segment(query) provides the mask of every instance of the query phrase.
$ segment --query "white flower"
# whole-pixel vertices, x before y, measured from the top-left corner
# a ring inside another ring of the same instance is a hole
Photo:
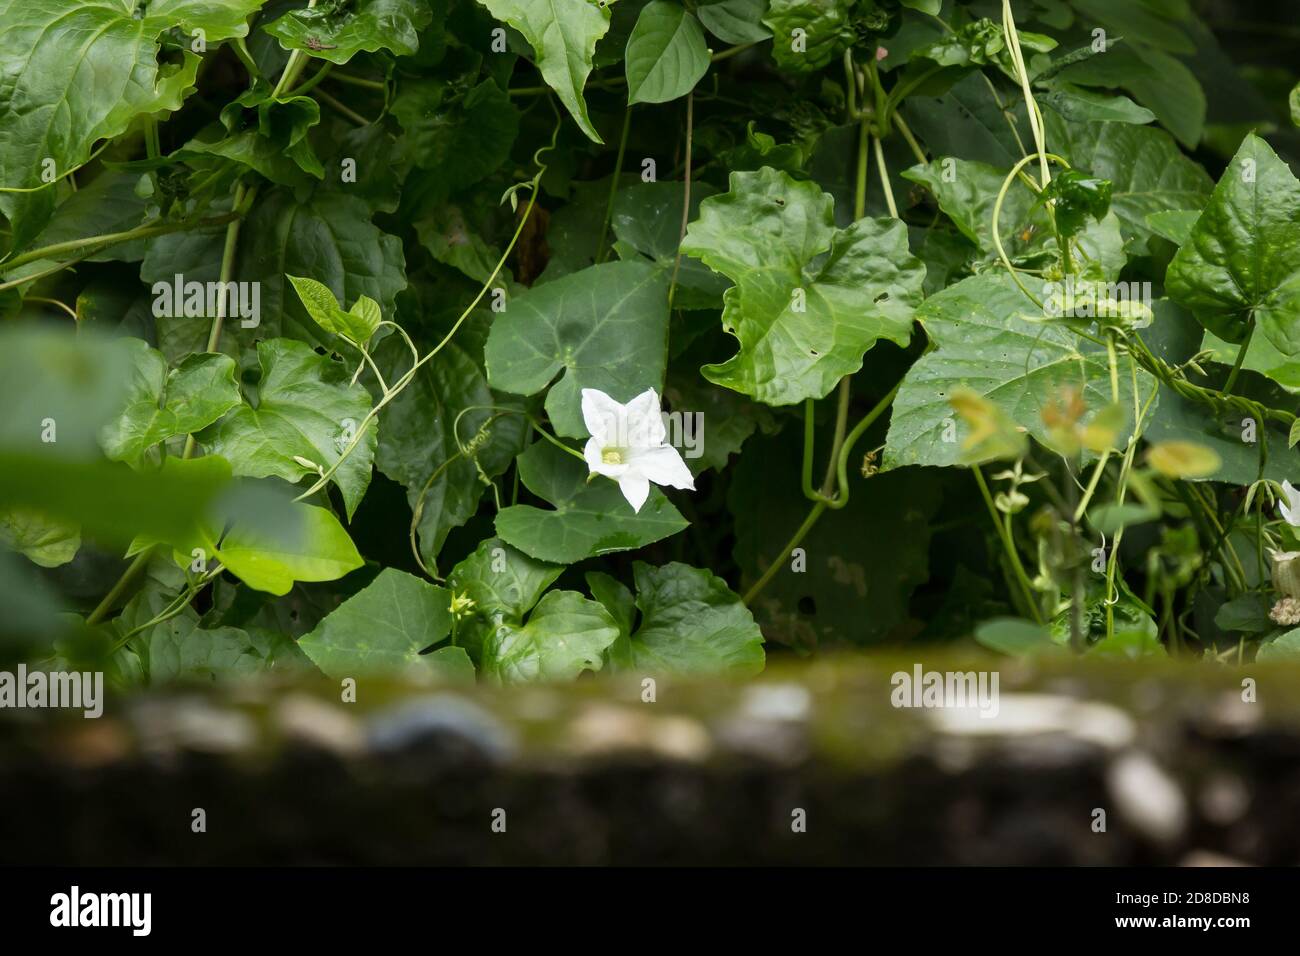
[[[637,513],[648,498],[650,483],[694,490],[693,478],[679,452],[665,441],[666,431],[661,415],[660,400],[654,389],[648,389],[624,405],[597,389],[583,388],[582,393],[582,410],[585,423],[591,437],[584,447],[584,455],[591,472],[616,480],[622,493]]]
[[[1279,502],[1280,511],[1285,521],[1292,526],[1300,527],[1300,491],[1291,485],[1289,481],[1283,481],[1282,488],[1287,498],[1287,502]]]

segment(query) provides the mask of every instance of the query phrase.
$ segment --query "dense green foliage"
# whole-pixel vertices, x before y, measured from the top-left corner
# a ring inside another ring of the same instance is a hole
[[[1300,655],[1300,424],[1300,213],[1295,60],[1238,64],[1208,22],[1223,4],[1156,0],[0,0],[0,541],[1,659],[104,669],[119,686],[289,668],[342,678],[404,671],[443,681],[571,679],[586,671],[757,673],[768,654],[915,641],[974,641],[1006,654],[1188,655],[1223,661]]]

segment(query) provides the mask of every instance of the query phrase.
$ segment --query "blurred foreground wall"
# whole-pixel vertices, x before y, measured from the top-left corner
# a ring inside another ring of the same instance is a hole
[[[971,709],[894,708],[894,673],[913,673],[914,661],[844,660],[770,672],[746,684],[659,680],[649,703],[640,681],[589,680],[570,686],[443,691],[361,681],[356,704],[341,703],[338,686],[259,683],[113,698],[99,720],[50,711],[0,709],[0,863],[349,864],[971,864],[1300,863],[1300,668],[982,662],[935,663],[953,673],[998,669],[997,716]]]

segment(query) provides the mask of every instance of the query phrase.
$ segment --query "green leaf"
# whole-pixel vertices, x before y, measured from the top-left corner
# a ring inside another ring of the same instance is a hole
[[[118,137],[139,115],[179,109],[187,92],[193,87],[200,57],[186,48],[180,66],[159,64],[160,35],[176,28],[186,42],[201,29],[208,44],[248,34],[247,19],[265,0],[231,0],[219,4],[206,0],[153,0],[128,4],[115,0],[0,0],[0,35],[5,37],[0,63],[0,186],[26,188],[42,186],[49,171],[60,177],[86,161],[96,140]],[[12,220],[14,248],[22,247],[44,225],[54,207],[56,191],[53,187],[30,193],[0,193],[0,210]]]
[[[772,56],[780,68],[803,73],[815,71],[829,64],[854,37],[851,21],[853,0],[770,0],[768,12],[762,21],[771,31],[773,37]]]
[[[1036,94],[1037,101],[1056,111],[1063,119],[1072,123],[1084,123],[1096,121],[1111,121],[1120,123],[1141,125],[1154,122],[1156,118],[1154,113],[1144,107],[1138,105],[1126,96],[1114,94],[1108,95],[1095,92],[1064,82],[1059,82],[1050,89]]]
[[[556,681],[573,679],[585,670],[599,671],[603,662],[603,653],[619,636],[618,627],[608,611],[600,604],[571,591],[553,591],[546,594],[521,627],[506,622],[486,639],[483,649],[482,670],[485,677],[507,684],[535,681]]]
[[[564,567],[536,561],[499,538],[490,538],[481,542],[473,553],[456,565],[448,577],[447,586],[455,598],[474,602],[456,626],[457,643],[464,646],[475,659],[480,657],[484,641],[503,621],[520,627],[527,612],[535,606],[545,591],[559,576]]]
[[[1065,122],[1049,114],[1046,124],[1048,140],[1077,168],[1112,182],[1111,208],[1120,219],[1124,237],[1140,252],[1144,252],[1146,240],[1154,231],[1147,219],[1148,215],[1171,210],[1199,210],[1204,206],[1213,187],[1212,181],[1202,168],[1183,154],[1169,135],[1161,130],[1120,123],[1085,123]]]
[[[519,112],[512,104],[509,95],[491,79],[485,79],[460,97],[448,97],[448,84],[438,80],[429,79],[403,84],[392,106],[392,112],[405,132],[413,159],[418,166],[435,171],[449,189],[456,190],[472,185],[495,172],[508,158],[519,129]]]
[[[1264,375],[1292,393],[1300,392],[1300,364],[1294,356],[1283,353],[1264,335],[1256,335],[1251,342],[1241,367]],[[1210,352],[1209,360],[1229,367],[1234,366],[1241,348],[1240,343],[1227,342],[1206,330],[1201,348]]]
[[[1087,408],[1096,412],[1111,404],[1110,378],[1105,352],[1081,352],[1076,335],[1058,323],[1030,320],[1041,312],[1004,273],[970,276],[927,300],[917,312],[936,348],[919,359],[908,371],[894,404],[882,465],[887,469],[907,465],[951,466],[959,463],[967,429],[954,416],[949,400],[955,389],[966,386],[994,404],[1002,413],[1041,442],[1049,437],[1041,412],[1069,389],[1077,389]],[[1132,383],[1120,375],[1120,406],[1133,408]],[[1139,392],[1144,400],[1151,390],[1149,375],[1139,376]]]
[[[964,236],[979,247],[986,261],[998,259],[993,238],[993,212],[998,194],[1007,172],[982,163],[941,156],[927,165],[918,165],[901,173],[904,178],[924,185],[933,193],[940,208]],[[1047,213],[1035,195],[1021,184],[1013,182],[1007,192],[1000,212],[999,235],[1006,253],[1014,261],[1040,266],[1058,260],[1057,244]],[[1117,217],[1109,214],[1099,222],[1090,222],[1074,240],[1089,258],[1085,270],[1091,279],[1114,279],[1126,262]]]
[[[638,514],[624,498],[615,481],[597,477],[588,482],[586,465],[544,441],[530,446],[518,459],[519,476],[528,489],[554,506],[556,510],[546,510],[530,505],[511,505],[496,515],[496,530],[501,539],[538,560],[567,565],[591,557],[638,548],[678,533],[688,524],[658,488],[652,487],[649,498]]]
[[[1194,74],[1179,59],[1157,50],[1145,49],[1139,51],[1128,43],[1112,44],[1105,53],[1071,65],[1060,73],[1061,79],[1079,85],[1126,89],[1142,105],[1151,110],[1165,127],[1187,148],[1194,149],[1201,140],[1206,114],[1206,97]]]
[[[621,258],[633,258],[628,248],[644,255],[667,270],[673,270],[678,254],[684,183],[672,181],[636,182],[616,193],[610,222]],[[715,273],[693,257],[683,255],[677,268],[677,285],[673,301],[674,307],[686,309],[712,309],[721,307],[722,296],[729,284],[725,278]],[[718,192],[706,183],[692,183],[689,219],[697,219],[700,203]]]
[[[1300,182],[1264,141],[1250,133],[1220,179],[1188,242],[1180,248],[1169,268],[1166,281],[1170,296],[1190,309],[1206,328],[1228,342],[1242,343],[1253,321],[1276,348],[1288,356],[1300,352],[1300,205]]]
[[[279,188],[261,193],[242,226],[233,273],[237,280],[256,283],[260,293],[259,312],[253,319],[227,320],[220,352],[237,339],[250,349],[254,340],[288,336],[315,344],[321,335],[287,279],[287,275],[309,276],[325,284],[339,301],[354,302],[363,295],[376,301],[385,315],[396,314],[395,295],[407,285],[401,239],[380,230],[369,222],[373,210],[364,198],[320,188],[301,202],[291,190]],[[188,281],[218,281],[226,228],[173,234],[152,239],[140,274],[145,283],[172,282],[178,273]],[[210,317],[158,319],[160,337],[188,327],[198,350],[207,339]]]
[[[772,36],[770,31],[761,21],[767,10],[768,0],[717,0],[697,6],[696,16],[710,32],[727,43],[736,44],[760,42]]]
[[[1112,185],[1109,180],[1090,176],[1077,170],[1072,169],[1059,172],[1041,193],[1039,198],[1054,201],[1057,229],[1064,238],[1074,238],[1086,225],[1089,218],[1100,222],[1109,210],[1111,202]]]
[[[1050,632],[1045,626],[1022,619],[1002,617],[982,622],[975,628],[974,639],[983,646],[995,651],[1015,657],[1047,651],[1057,651],[1058,645],[1052,641]]]
[[[251,88],[221,110],[220,125],[211,124],[169,158],[190,159],[207,155],[221,156],[254,170],[271,181],[292,186],[302,185],[324,178],[324,170],[308,138],[309,130],[320,123],[320,106],[309,96],[275,97],[270,82],[259,78]]]
[[[1274,629],[1275,625],[1269,616],[1273,602],[1267,595],[1256,592],[1249,592],[1223,604],[1216,613],[1214,621],[1217,627],[1225,631],[1258,634],[1266,633]]]
[[[284,525],[260,525],[249,522],[236,522],[214,550],[216,558],[233,574],[252,588],[280,595],[287,594],[295,581],[332,581],[359,567],[364,563],[346,532],[331,512],[321,507],[298,503],[293,506],[292,521]]]
[[[641,12],[627,44],[625,56],[629,103],[662,103],[674,100],[690,92],[708,70],[710,57],[703,31],[695,17],[682,6],[669,0],[652,0]]]
[[[315,352],[308,344],[290,339],[273,339],[258,343],[257,352],[261,371],[256,404],[242,404],[195,437],[209,452],[227,458],[236,474],[254,477],[276,476],[291,482],[318,475],[334,466],[359,430],[372,405],[365,387],[349,383],[349,373],[342,363]],[[369,485],[378,429],[372,420],[355,447],[331,477],[342,493],[350,519]]]
[[[740,352],[725,363],[703,367],[707,379],[774,406],[825,396],[845,376],[860,369],[865,352],[882,338],[904,346],[910,338],[913,308],[921,302],[925,267],[907,251],[907,229],[900,221],[863,219],[840,231],[833,228],[833,198],[811,182],[796,182],[787,174],[766,168],[753,173],[732,173],[729,192],[702,202],[699,218],[690,225],[681,249],[736,283],[724,296],[723,327],[740,341]]]
[[[248,634],[243,630],[231,627],[201,628],[196,615],[192,612],[171,619],[146,630],[133,641],[139,646],[142,664],[151,685],[159,685],[184,681],[210,681],[245,676],[267,669],[267,663]]]
[[[81,545],[80,527],[74,523],[50,518],[37,512],[21,508],[6,508],[0,511],[0,543],[3,547],[23,555],[40,567],[49,568],[59,567],[73,560]]]
[[[591,70],[596,43],[609,29],[611,15],[608,5],[579,0],[478,0],[497,18],[519,31],[533,48],[536,64],[547,84],[553,89],[585,134],[596,143],[604,143],[590,121],[582,89]]]
[[[1083,17],[1083,25],[1090,28],[1099,22],[1113,34],[1121,36],[1127,41],[1144,44],[1176,54],[1193,54],[1197,49],[1178,21],[1189,19],[1184,5],[1181,17],[1168,15],[1168,5],[1130,0],[1073,0],[1073,5]]]
[[[453,341],[419,369],[413,381],[382,411],[375,465],[388,477],[404,485],[413,513],[419,515],[418,530],[421,555],[432,568],[448,533],[473,517],[488,486],[481,476],[491,478],[503,473],[521,448],[527,424],[522,415],[512,413],[495,418],[490,407],[498,405],[479,368]],[[392,336],[376,348],[375,361],[390,383],[411,367],[411,357],[404,343]],[[474,455],[461,455],[461,447],[469,447],[481,428],[487,427],[487,437],[475,444]]]
[[[558,436],[585,437],[587,433],[581,414],[580,397],[582,388],[596,388],[623,402],[651,387],[661,391],[666,359],[668,313],[667,296],[668,278],[664,271],[639,261],[599,264],[536,287],[509,301],[504,312],[493,321],[484,354],[491,387],[524,396],[542,392],[562,369],[564,374],[551,387],[544,406]]]
[[[1023,154],[1013,130],[1025,141],[1031,136],[1022,101],[1004,100],[993,92],[980,74],[965,77],[939,97],[908,97],[901,106],[902,115],[935,156],[954,156],[1008,170]]]
[[[326,4],[319,9],[293,10],[262,28],[277,39],[285,50],[303,50],[313,57],[321,58],[336,64],[345,64],[357,53],[384,50],[401,55],[414,55],[419,48],[419,30],[431,23],[431,14],[425,0],[355,0],[347,5]]]
[[[1144,217],[1146,224],[1152,232],[1180,247],[1189,240],[1196,222],[1200,216],[1200,211],[1196,209],[1171,209],[1151,213]]]
[[[386,568],[365,588],[345,601],[298,642],[300,648],[327,676],[337,679],[370,675],[393,675],[423,671],[435,663],[424,652],[446,639],[451,625],[448,591],[394,568]]]
[[[1256,660],[1260,662],[1293,662],[1300,661],[1300,627],[1286,632],[1278,637],[1261,645],[1256,654]]]
[[[49,223],[31,245],[39,247],[106,234],[124,232],[143,223],[149,203],[136,193],[141,175],[107,170],[102,172],[87,184],[81,185],[59,205]],[[95,262],[116,261],[130,262],[142,259],[146,250],[144,241],[132,241],[111,246],[88,257],[87,261]]]
[[[365,295],[360,297],[349,311],[343,310],[328,287],[312,279],[288,275],[287,277],[305,308],[315,323],[327,332],[342,336],[359,346],[366,346],[383,319],[377,303]]]
[[[138,339],[122,339],[117,343],[130,357],[133,367],[128,393],[120,413],[100,434],[106,455],[112,460],[124,461],[138,467],[153,446],[173,437],[198,433],[241,402],[235,375],[235,362],[228,356],[209,353],[192,353],[175,369],[169,370],[162,354]]]
[[[764,662],[762,634],[742,600],[719,578],[709,572],[674,562],[657,568],[639,561],[633,564],[640,620],[635,631],[625,630],[628,640],[622,656],[611,655],[611,665],[620,670],[652,675],[725,673],[735,676],[751,676],[762,670]]]

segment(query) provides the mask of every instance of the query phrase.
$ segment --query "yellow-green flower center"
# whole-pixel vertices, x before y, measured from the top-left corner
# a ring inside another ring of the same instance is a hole
[[[624,464],[624,454],[623,449],[616,447],[604,447],[601,452],[601,457],[602,463],[611,465]]]

